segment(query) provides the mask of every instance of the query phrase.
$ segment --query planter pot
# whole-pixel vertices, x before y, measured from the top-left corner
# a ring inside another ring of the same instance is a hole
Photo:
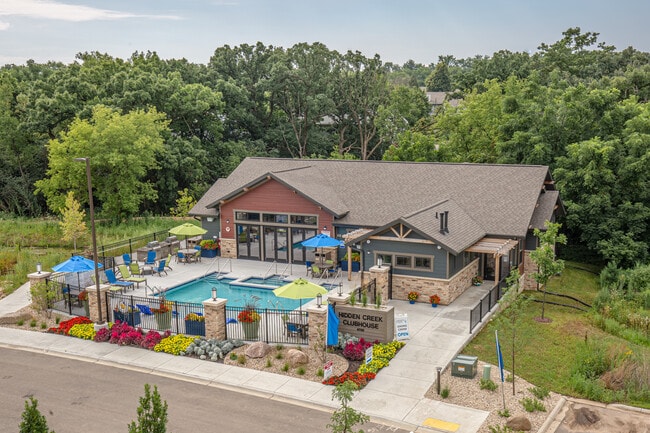
[[[354,261],[352,263],[352,271],[355,272],[359,272],[360,270],[360,262]],[[341,260],[341,270],[345,272],[349,271],[348,270],[348,264],[347,260],[343,260],[342,262]]]
[[[141,316],[139,311],[135,311],[126,313],[119,311],[113,311],[114,321],[126,322],[130,326],[135,327],[141,323]]]
[[[248,340],[258,340],[260,322],[258,321],[256,322],[249,322],[251,323],[243,322],[241,323],[244,333],[245,339]]]
[[[205,321],[185,320],[185,333],[192,335],[198,335],[205,336]]]
[[[431,304],[433,308],[435,308],[439,305],[437,304],[433,303]]]
[[[415,304],[415,301],[411,300],[409,300],[410,305],[411,304]]]
[[[473,283],[474,286],[480,286],[483,284],[481,283]]]
[[[87,300],[83,300],[82,302],[86,317],[90,317],[89,306],[89,301]]]
[[[158,330],[166,330],[171,328],[171,322],[172,314],[170,310],[169,312],[163,313],[154,313],[155,318],[157,323]]]
[[[201,257],[206,258],[213,258],[217,256],[217,251],[216,249],[212,250],[202,249],[201,252]]]

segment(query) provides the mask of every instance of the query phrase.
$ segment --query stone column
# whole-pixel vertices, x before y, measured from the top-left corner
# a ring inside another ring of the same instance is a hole
[[[50,272],[33,272],[35,273],[28,274],[28,279],[30,283],[30,288],[41,282],[46,280],[52,273]]]
[[[374,278],[376,281],[376,289],[378,294],[381,298],[381,304],[384,305],[388,302],[388,282],[390,267],[390,265],[382,265],[381,267],[377,266],[374,266],[369,269],[370,277],[371,281]]]
[[[327,335],[327,302],[319,308],[316,306],[311,306],[307,308],[308,316],[308,338],[310,347],[315,348],[318,350],[325,350]]]
[[[85,288],[88,294],[89,314],[89,318],[94,322],[99,323],[99,307],[97,303],[97,288],[94,284]],[[100,284],[99,289],[100,293],[101,305],[102,317],[103,321],[107,322],[111,320],[111,313],[106,311],[105,312],[106,307],[105,303],[106,295],[110,288],[110,284]]]
[[[236,239],[220,238],[221,246],[221,257],[228,258],[236,258],[237,246]]]
[[[205,321],[206,339],[226,340],[226,331],[225,327],[226,313],[225,309],[227,300],[228,299],[218,298],[215,300],[210,299],[203,301]]]

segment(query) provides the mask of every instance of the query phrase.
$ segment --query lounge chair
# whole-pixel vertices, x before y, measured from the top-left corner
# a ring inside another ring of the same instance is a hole
[[[172,255],[170,254],[168,254],[165,264],[165,267],[169,269],[169,270],[173,270],[170,265],[172,259]]]
[[[148,305],[140,304],[136,304],[136,306],[140,311],[143,315],[148,315],[153,316],[153,313]]]
[[[143,282],[147,285],[147,281],[146,278],[142,277],[136,277],[131,274],[128,267],[125,265],[120,265],[118,268],[120,272],[122,279],[129,282],[136,283],[138,288],[140,283]]]
[[[124,289],[129,288],[133,289],[135,283],[126,281],[121,281],[116,278],[115,273],[111,270],[106,268],[105,272],[106,278],[109,284],[114,287],[121,287],[120,291]],[[125,265],[120,265],[123,266]]]
[[[126,253],[122,255],[124,263],[124,264],[128,266],[132,263],[131,259],[130,254]]]
[[[146,260],[144,264],[147,265],[155,265],[156,263],[156,258],[157,254],[155,251],[151,250],[149,251],[148,251]]]
[[[136,275],[140,276],[142,275],[142,271],[139,266],[137,262],[132,262],[129,266],[129,270],[131,274],[132,275]]]
[[[286,322],[286,326],[285,330],[288,337],[297,337],[306,338],[306,325],[290,322]]]
[[[157,272],[159,276],[163,277],[162,276],[163,271],[167,276],[167,273],[165,269],[166,263],[166,259],[165,261],[164,259],[159,262],[157,269],[155,269],[155,272]]]
[[[306,276],[310,276],[309,275],[312,271],[312,263],[310,261],[306,261],[305,263],[306,267]]]

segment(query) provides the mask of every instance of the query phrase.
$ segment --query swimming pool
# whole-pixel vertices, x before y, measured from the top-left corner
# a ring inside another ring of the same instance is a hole
[[[273,276],[265,279],[261,278],[250,278],[237,280],[230,278],[217,279],[214,275],[208,275],[169,289],[165,293],[165,299],[182,302],[201,303],[212,296],[211,291],[212,287],[216,287],[218,291],[218,297],[227,299],[227,306],[232,307],[244,307],[249,302],[257,298],[256,304],[258,308],[293,310],[299,308],[301,300],[276,297],[273,293],[273,289],[281,286],[288,282],[277,276]],[[303,305],[314,298],[306,298],[302,300]]]

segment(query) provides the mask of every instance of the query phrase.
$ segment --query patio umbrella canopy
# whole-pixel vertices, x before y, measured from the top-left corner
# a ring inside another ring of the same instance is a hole
[[[322,249],[328,247],[340,247],[344,245],[342,241],[321,233],[311,238],[304,240],[299,243],[302,247],[311,248],[321,248],[321,262],[322,260]]]
[[[302,305],[302,299],[313,298],[319,294],[323,295],[328,293],[327,289],[321,286],[301,278],[300,278],[273,290],[273,293],[278,297],[293,299],[300,299],[300,310]]]
[[[208,231],[196,225],[189,223],[184,224],[180,225],[169,230],[170,234],[178,236],[195,236],[204,234]]]
[[[77,279],[78,287],[81,291],[81,279],[79,274],[83,272],[94,271],[94,261],[81,256],[73,256],[65,261],[52,267],[55,272],[70,273],[77,273]],[[103,267],[101,263],[97,263],[98,269]]]

